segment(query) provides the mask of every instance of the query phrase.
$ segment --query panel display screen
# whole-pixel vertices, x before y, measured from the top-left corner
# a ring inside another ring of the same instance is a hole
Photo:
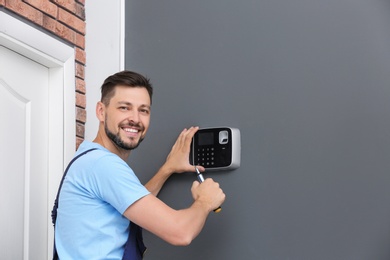
[[[203,132],[205,133],[199,132],[198,135],[198,145],[202,146],[205,145],[213,145],[214,143],[214,133],[212,132]]]

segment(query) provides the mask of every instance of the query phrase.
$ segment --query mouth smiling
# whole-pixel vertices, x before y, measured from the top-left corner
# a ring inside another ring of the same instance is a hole
[[[138,136],[138,134],[140,131],[140,129],[132,127],[122,127],[121,129],[125,132],[128,137],[134,137]]]

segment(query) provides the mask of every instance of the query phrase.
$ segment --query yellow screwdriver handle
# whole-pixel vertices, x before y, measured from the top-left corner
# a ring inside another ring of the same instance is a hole
[[[223,208],[219,207],[213,210],[215,213],[219,213],[222,209]]]

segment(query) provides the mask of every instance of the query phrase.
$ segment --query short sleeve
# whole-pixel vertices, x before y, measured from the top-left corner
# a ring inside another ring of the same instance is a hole
[[[102,200],[112,205],[119,212],[123,214],[126,209],[136,201],[150,193],[141,183],[131,168],[121,159],[115,155],[105,155],[99,159],[93,168],[94,176],[93,180],[95,187],[96,196]]]

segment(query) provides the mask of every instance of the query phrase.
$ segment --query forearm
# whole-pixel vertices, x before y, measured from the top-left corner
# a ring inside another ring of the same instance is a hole
[[[199,234],[203,227],[210,211],[212,207],[207,201],[195,200],[189,208],[177,210],[171,208],[154,196],[150,194],[142,198],[130,206],[123,214],[129,219],[172,245],[183,246],[190,244],[195,237]]]
[[[194,201],[190,208],[179,210],[179,214],[182,214],[186,216],[182,218],[181,219],[182,223],[181,224],[182,229],[181,230],[185,231],[187,236],[187,240],[186,245],[191,244],[192,240],[196,238],[203,228],[205,224],[207,218],[210,213],[210,211],[209,206],[199,203],[199,201]]]
[[[157,235],[167,242],[173,245],[180,246],[186,246],[190,244],[199,234],[204,226],[207,218],[210,212],[209,207],[196,201],[190,207],[186,209],[178,210],[173,214],[171,220],[164,224],[166,230],[160,228],[161,233],[157,233]]]

